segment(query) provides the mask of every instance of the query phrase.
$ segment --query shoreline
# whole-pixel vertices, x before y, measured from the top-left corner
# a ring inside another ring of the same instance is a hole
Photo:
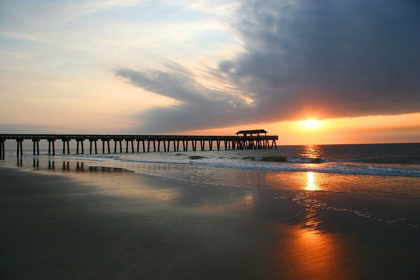
[[[404,199],[398,199],[312,191],[293,191],[208,185],[154,177],[128,172],[97,168],[86,172],[59,170],[48,172],[0,166],[0,174],[4,183],[0,186],[3,230],[2,236],[4,252],[1,257],[4,271],[3,279],[28,279],[62,278],[77,279],[98,278],[111,279],[115,278],[180,279],[190,278],[211,279],[258,279],[264,278],[304,279],[311,278],[325,279],[338,277],[351,278],[414,278],[420,274],[420,270],[412,261],[420,258],[419,228],[407,225],[420,226],[418,203]]]
[[[186,182],[218,186],[262,188],[297,191],[315,191],[384,197],[385,198],[420,199],[420,178],[408,176],[392,176],[356,174],[326,173],[322,172],[284,171],[228,168],[179,163],[123,161],[115,160],[103,160],[103,158],[80,158],[73,155],[68,157],[64,156],[51,157],[41,156],[26,156],[20,159],[8,158],[4,161],[0,162],[0,166],[15,168],[21,168],[31,171],[41,171],[51,174],[62,171],[71,174],[75,172],[83,173],[98,170],[117,171],[121,169],[129,172],[133,172],[142,176],[149,176],[182,182]],[[237,172],[236,178],[230,175]],[[196,176],[189,176],[193,171]]]

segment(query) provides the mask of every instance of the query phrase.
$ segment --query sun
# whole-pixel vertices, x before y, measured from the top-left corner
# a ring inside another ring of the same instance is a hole
[[[302,127],[306,129],[311,130],[315,129],[322,125],[322,122],[314,119],[307,119],[309,120],[301,121],[301,123]]]

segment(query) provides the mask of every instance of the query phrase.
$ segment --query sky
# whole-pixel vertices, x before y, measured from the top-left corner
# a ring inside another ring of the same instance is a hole
[[[279,135],[279,145],[420,142],[420,2],[416,0],[327,0],[323,1],[291,0],[194,1],[138,0],[0,0],[0,133],[191,134],[230,135],[241,129],[265,129],[271,134]]]

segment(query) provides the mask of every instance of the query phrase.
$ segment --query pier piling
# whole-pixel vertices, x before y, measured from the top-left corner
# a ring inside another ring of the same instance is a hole
[[[17,145],[17,156],[19,157],[23,157],[23,140],[21,139],[16,139]]]
[[[0,159],[3,159],[1,160],[5,159],[5,140],[1,139],[0,140]]]

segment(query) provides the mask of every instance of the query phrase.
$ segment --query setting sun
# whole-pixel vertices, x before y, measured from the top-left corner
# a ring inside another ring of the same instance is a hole
[[[314,119],[309,119],[305,121],[302,121],[301,123],[302,127],[306,129],[311,129],[309,130],[315,129],[322,125],[322,122]]]

